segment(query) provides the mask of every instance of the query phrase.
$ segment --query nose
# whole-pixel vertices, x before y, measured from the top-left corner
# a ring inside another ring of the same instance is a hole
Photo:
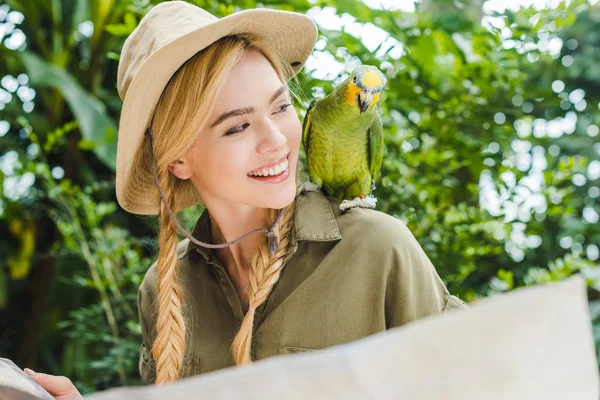
[[[280,154],[285,146],[288,138],[283,133],[275,122],[266,117],[260,127],[260,136],[257,145],[257,152],[261,154],[269,154],[271,153]]]

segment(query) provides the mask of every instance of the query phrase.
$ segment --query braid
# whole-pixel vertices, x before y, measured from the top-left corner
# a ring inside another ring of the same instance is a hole
[[[182,290],[179,278],[176,252],[177,240],[176,229],[169,217],[164,204],[159,201],[160,207],[159,215],[160,221],[159,254],[157,263],[158,277],[158,305],[157,336],[152,348],[153,357],[156,361],[156,384],[165,383],[177,380],[182,366],[185,350],[185,337],[186,331],[182,308]],[[173,182],[167,170],[158,175],[170,208],[174,208],[175,203]]]
[[[249,306],[241,325],[240,329],[233,342],[232,347],[232,352],[236,365],[241,365],[251,362],[251,349],[252,337],[255,313],[256,309],[266,300],[274,285],[278,281],[289,242],[290,233],[293,226],[293,218],[295,205],[295,201],[286,207],[279,224],[275,227],[274,231],[279,239],[279,244],[277,249],[272,258],[269,258],[269,253],[268,244],[265,238],[261,239],[259,250],[253,259],[249,276],[249,283],[248,296]],[[275,220],[276,210],[272,210],[271,221]]]

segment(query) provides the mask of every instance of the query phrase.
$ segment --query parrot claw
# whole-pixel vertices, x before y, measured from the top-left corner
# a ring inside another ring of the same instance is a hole
[[[321,190],[321,187],[316,184],[312,182],[305,182],[303,185],[301,192],[302,190],[302,192],[317,191],[317,192]]]
[[[352,200],[344,200],[340,203],[339,208],[342,212],[346,211],[349,209],[357,207],[364,208],[371,208],[369,209],[375,208],[377,200],[375,197],[371,196],[364,197],[366,198],[357,197]]]

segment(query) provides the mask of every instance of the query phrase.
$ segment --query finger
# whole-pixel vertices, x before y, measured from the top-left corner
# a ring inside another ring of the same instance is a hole
[[[59,396],[64,395],[73,391],[74,387],[70,379],[64,376],[58,376],[50,375],[42,373],[37,373],[30,369],[26,368],[24,371],[41,386],[53,396]]]

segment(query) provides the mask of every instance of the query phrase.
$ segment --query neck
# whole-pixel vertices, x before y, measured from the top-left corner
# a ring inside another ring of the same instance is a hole
[[[209,208],[209,214],[211,222],[211,234],[213,239],[213,243],[223,243],[234,240],[257,228],[268,228],[268,216],[269,210],[265,208],[259,208],[247,206],[229,207],[223,207],[222,204],[218,207]],[[251,235],[233,245],[216,250],[217,257],[230,273],[236,273],[240,274],[247,273],[251,267],[252,259],[258,249],[258,247],[264,233],[257,232]]]

